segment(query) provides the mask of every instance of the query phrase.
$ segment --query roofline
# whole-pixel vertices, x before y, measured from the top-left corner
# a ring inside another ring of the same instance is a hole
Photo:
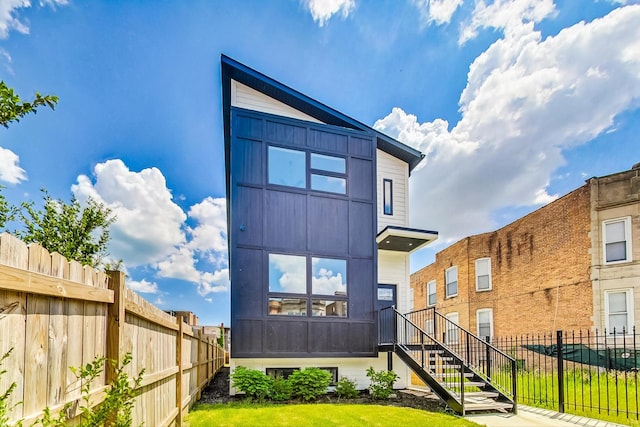
[[[398,141],[328,106],[245,65],[223,54],[221,55],[223,108],[223,121],[226,146],[230,141],[230,83],[232,79],[261,92],[302,112],[324,123],[374,133],[376,137],[377,147],[391,155],[404,161],[409,165],[409,174],[420,163],[425,156],[421,152]]]

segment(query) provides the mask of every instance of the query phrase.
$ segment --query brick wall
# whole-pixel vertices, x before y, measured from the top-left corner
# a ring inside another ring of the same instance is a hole
[[[436,279],[437,310],[443,314],[458,312],[460,325],[476,333],[476,310],[486,308],[493,308],[494,336],[552,331],[559,329],[586,329],[592,327],[593,300],[590,277],[590,192],[588,184],[496,231],[468,237],[436,254],[436,262],[411,275],[411,286],[414,290],[414,309],[424,308],[426,304],[426,283],[431,280]],[[492,290],[480,292],[476,291],[475,280],[475,260],[484,257],[491,258]],[[445,269],[458,265],[458,296],[445,298]]]

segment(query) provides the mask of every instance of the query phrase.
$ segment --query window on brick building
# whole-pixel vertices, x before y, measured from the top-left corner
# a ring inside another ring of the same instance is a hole
[[[450,268],[445,271],[446,297],[456,296],[458,293],[458,270],[457,266],[455,266]]]
[[[491,258],[480,258],[475,261],[476,287],[476,291],[482,291],[491,290],[492,286],[491,267]]]
[[[632,289],[625,289],[627,290],[605,291],[605,307],[606,327],[609,334],[618,334],[629,333],[632,329],[634,324],[633,313],[634,315],[633,302],[633,296]]]
[[[477,335],[482,338],[491,337],[493,336],[493,309],[489,308],[477,310]]]
[[[631,224],[630,217],[616,219],[603,221],[602,231],[603,235],[603,251],[605,264],[625,262],[631,261],[632,254],[631,241]]]
[[[433,280],[427,283],[427,306],[434,306],[436,303],[436,282],[437,281]]]
[[[459,329],[454,326],[459,324],[459,316],[457,312],[452,312],[445,316],[448,321],[446,323],[446,344],[457,344],[459,341],[458,333]]]

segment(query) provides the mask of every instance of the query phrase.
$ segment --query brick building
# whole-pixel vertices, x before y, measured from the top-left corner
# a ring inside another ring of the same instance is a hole
[[[560,329],[570,330],[585,329],[630,330],[640,318],[634,311],[640,307],[640,169],[637,164],[632,170],[587,180],[585,185],[498,230],[465,238],[436,254],[435,262],[411,275],[415,310],[435,306],[436,310],[470,331],[481,336],[497,336],[554,331]]]

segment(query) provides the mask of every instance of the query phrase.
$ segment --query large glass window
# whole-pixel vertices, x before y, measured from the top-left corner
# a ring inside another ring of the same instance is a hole
[[[476,291],[483,291],[492,289],[491,276],[491,258],[480,258],[475,261],[476,283]]]
[[[318,295],[333,295],[346,296],[347,292],[346,279],[346,260],[339,259],[319,258],[314,257],[312,260],[312,293]]]
[[[268,183],[273,184],[302,188],[306,188],[306,155],[304,151],[294,150],[270,146],[268,149]]]
[[[347,261],[343,259],[338,259],[279,254],[269,254],[269,286],[268,315],[319,316],[348,317],[347,282]],[[309,272],[307,268],[309,259],[312,264]],[[289,294],[301,294],[300,298]]]
[[[298,293],[307,294],[306,281],[306,257],[300,256],[277,254],[269,254],[269,292],[288,293]]]
[[[446,297],[454,296],[458,294],[458,270],[456,266],[450,268],[445,271],[446,289]]]
[[[343,174],[346,173],[346,161],[344,158],[314,153],[311,153],[311,168],[313,169]]]
[[[626,262],[631,261],[631,254],[630,221],[630,217],[620,219],[603,221],[604,262],[609,263]]]
[[[315,174],[311,174],[311,188],[316,190],[335,193],[342,194],[346,194],[346,181],[344,178]]]

